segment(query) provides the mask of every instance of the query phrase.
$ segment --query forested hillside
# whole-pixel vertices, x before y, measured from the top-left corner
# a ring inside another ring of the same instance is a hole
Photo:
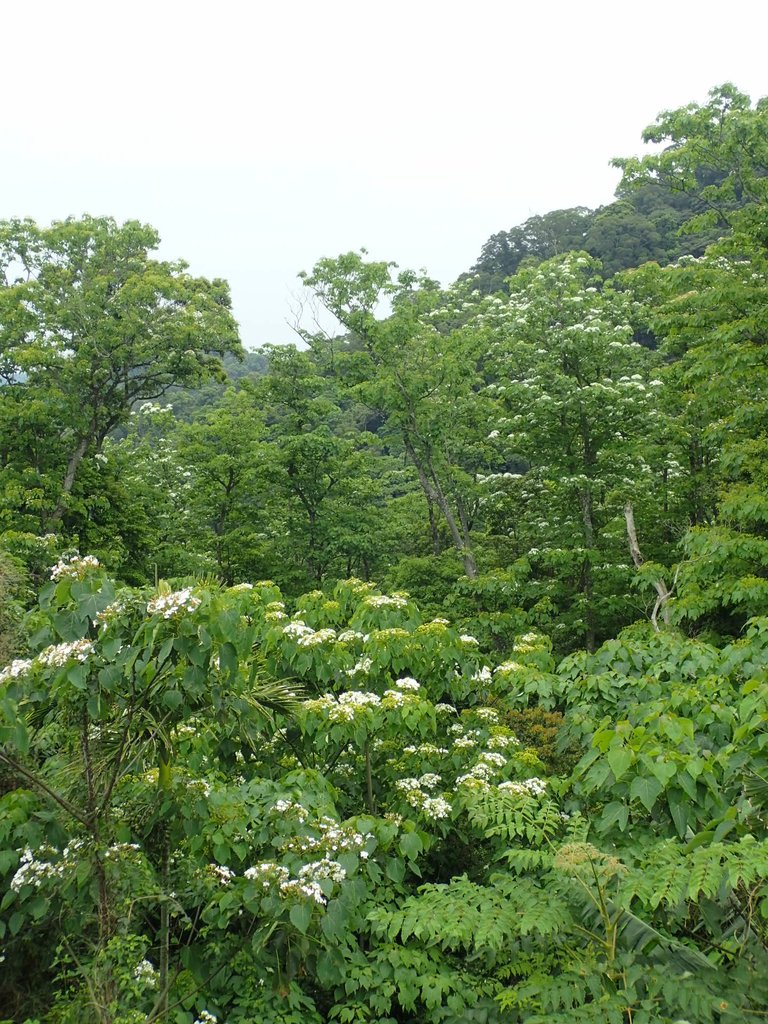
[[[185,264],[157,260],[154,228],[83,216],[46,227],[15,219],[0,224],[0,671],[0,1019],[17,1024],[332,1024],[736,1023],[768,1015],[768,105],[724,85],[704,103],[662,113],[643,135],[651,154],[615,161],[623,176],[613,205],[553,211],[490,237],[476,263],[450,287],[358,251],[320,260],[301,275],[305,296],[296,345],[242,350],[226,282],[192,276]]]

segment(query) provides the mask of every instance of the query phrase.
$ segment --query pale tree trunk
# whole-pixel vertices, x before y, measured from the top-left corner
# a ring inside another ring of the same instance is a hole
[[[404,443],[407,453],[415,467],[423,490],[429,504],[436,504],[442,513],[450,532],[455,547],[462,557],[465,573],[470,578],[476,578],[477,570],[470,539],[466,530],[463,535],[435,472],[431,460],[427,457],[427,465],[418,457],[410,438],[404,435]]]
[[[670,619],[668,603],[672,595],[672,589],[668,588],[663,579],[659,577],[652,583],[658,595],[651,614],[651,621],[655,631],[659,632],[658,617],[660,611],[665,625],[669,625]],[[641,553],[637,537],[632,503],[627,501],[624,511],[630,552],[634,563],[638,569],[644,564],[644,559]]]
[[[63,516],[67,500],[72,490],[79,465],[84,457],[91,439],[86,437],[80,440],[70,457],[65,474],[61,493],[58,499],[56,507],[51,516],[51,523],[59,522]]]

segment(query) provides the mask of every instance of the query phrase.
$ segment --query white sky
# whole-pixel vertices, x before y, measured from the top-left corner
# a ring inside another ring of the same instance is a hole
[[[289,326],[298,273],[322,257],[365,246],[372,257],[426,270],[447,285],[474,262],[489,235],[552,209],[610,202],[618,179],[608,160],[641,151],[640,132],[662,110],[705,99],[710,87],[729,80],[755,99],[768,93],[768,5],[763,0],[623,3],[613,0],[514,2],[431,0],[245,2],[63,0],[4,0],[0,17],[4,101],[0,123],[0,217],[29,216],[42,223],[85,212],[150,222],[162,233],[164,258],[185,258],[195,273],[228,279],[245,345],[296,340]]]

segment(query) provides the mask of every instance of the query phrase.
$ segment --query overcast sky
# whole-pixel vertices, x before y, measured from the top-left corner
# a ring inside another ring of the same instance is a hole
[[[86,212],[149,222],[161,232],[164,258],[185,258],[195,273],[227,278],[246,346],[295,340],[289,325],[300,272],[322,257],[365,246],[374,257],[421,269],[447,284],[473,263],[488,235],[553,209],[610,202],[618,179],[608,160],[642,151],[640,132],[662,110],[705,99],[710,87],[730,80],[754,98],[768,94],[768,5],[762,0],[740,0],[739,4],[552,0],[548,3],[432,0],[339,0],[275,2],[140,0],[119,4],[96,0],[6,0],[0,21],[5,99],[0,124],[0,219],[27,215],[42,223]]]

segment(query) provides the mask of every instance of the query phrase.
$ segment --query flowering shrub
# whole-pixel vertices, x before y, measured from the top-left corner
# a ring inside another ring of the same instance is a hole
[[[184,1021],[280,1019],[275,1008],[284,997],[308,1020],[343,1020],[360,1005],[381,1019],[470,1020],[480,1006],[487,1021],[551,1019],[591,1020],[592,1007],[648,1007],[671,1007],[660,1019],[715,1018],[745,971],[753,983],[739,1007],[760,1002],[764,930],[755,916],[732,961],[689,937],[689,923],[708,900],[698,927],[703,936],[718,914],[763,904],[768,858],[759,779],[768,629],[757,621],[745,637],[723,653],[693,640],[627,638],[555,667],[547,637],[529,630],[516,637],[511,658],[496,666],[472,638],[440,620],[423,621],[408,598],[385,601],[368,584],[339,585],[333,599],[311,594],[292,618],[271,582],[225,589],[198,584],[118,593],[99,568],[89,565],[86,576],[61,575],[40,596],[47,625],[38,632],[38,654],[12,663],[0,672],[0,756],[19,781],[0,801],[2,927],[8,976],[21,977],[29,943],[72,948],[81,967],[61,954],[60,1000],[84,1020],[93,1002],[120,996],[127,1011],[147,1017],[163,994],[188,1006]],[[555,742],[580,751],[575,773],[548,776],[544,759]]]

